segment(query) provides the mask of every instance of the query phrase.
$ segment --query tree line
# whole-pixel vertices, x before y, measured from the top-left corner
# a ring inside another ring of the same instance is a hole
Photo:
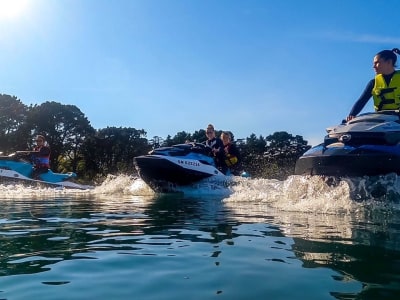
[[[201,129],[193,133],[179,132],[173,137],[169,135],[164,139],[156,136],[148,140],[146,130],[127,127],[108,127],[100,129],[94,129],[85,115],[74,105],[65,105],[51,100],[38,105],[25,105],[15,96],[0,94],[0,152],[4,155],[8,155],[16,151],[32,149],[36,135],[40,134],[44,135],[51,149],[51,167],[53,171],[60,172],[74,171],[82,181],[100,180],[109,174],[136,174],[133,162],[133,157],[146,154],[152,149],[162,146],[169,146],[189,141],[204,142],[206,138],[205,130]],[[254,177],[274,178],[283,179],[292,174],[295,162],[311,146],[300,136],[295,136],[283,131],[274,133],[265,137],[252,134],[248,137],[236,141],[243,159],[243,168]],[[233,139],[234,134],[230,132]],[[221,133],[217,131],[217,136]]]

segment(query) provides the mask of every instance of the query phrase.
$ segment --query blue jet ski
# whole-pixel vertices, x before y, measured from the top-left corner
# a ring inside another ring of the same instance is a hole
[[[78,176],[74,172],[63,173],[55,173],[50,170],[44,173],[38,175],[38,178],[33,178],[34,171],[34,167],[30,159],[30,151],[17,151],[17,152],[8,156],[0,156],[0,179],[3,181],[20,181],[25,183],[29,182],[34,183],[42,183],[48,185],[71,188],[84,189],[89,189],[94,187],[78,184],[74,182],[70,181]]]
[[[363,114],[347,122],[326,129],[328,134],[324,137],[324,142],[310,149],[301,156],[296,163],[295,170],[295,175],[321,175],[343,177],[375,176],[393,173],[400,174],[400,118],[399,111],[382,111],[380,112]]]

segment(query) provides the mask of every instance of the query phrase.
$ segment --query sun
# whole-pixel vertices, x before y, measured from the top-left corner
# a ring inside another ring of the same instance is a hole
[[[6,19],[12,19],[17,18],[23,15],[27,10],[30,0],[0,0],[0,21]]]

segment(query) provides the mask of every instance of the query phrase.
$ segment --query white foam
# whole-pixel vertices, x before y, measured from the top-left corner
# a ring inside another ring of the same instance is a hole
[[[393,202],[400,201],[400,185],[398,175],[395,180],[391,177],[381,177],[378,183],[373,179],[366,180],[361,178],[360,180],[354,179],[337,180],[330,178],[325,178],[317,176],[297,176],[293,175],[284,181],[263,179],[242,180],[238,180],[236,184],[232,186],[233,193],[223,201],[228,202],[246,202],[263,203],[274,209],[286,211],[298,211],[312,213],[338,214],[354,212],[358,209],[373,205],[380,206],[387,204],[388,201]],[[382,191],[379,198],[374,197],[374,185],[379,185]],[[391,207],[397,207],[397,203],[392,203]],[[363,193],[359,193],[360,189]]]
[[[103,181],[101,185],[95,187],[91,194],[98,195],[141,195],[145,196],[146,195],[151,195],[155,193],[139,178],[127,175],[117,175],[119,176],[112,175],[108,175],[106,179]]]
[[[32,185],[23,184],[17,183],[11,183],[7,184],[0,184],[0,192],[1,198],[6,199],[10,199],[19,198],[23,199],[28,198],[57,197],[64,195],[87,195],[89,192],[89,190],[73,189],[68,189],[61,187],[41,186],[36,184]]]
[[[282,181],[270,179],[256,179],[235,177],[230,181],[219,182],[215,181],[204,181],[182,188],[182,192],[189,197],[218,197],[231,206],[235,203],[250,202],[259,205],[267,206],[271,209],[282,211],[295,211],[311,213],[339,214],[353,212],[370,207],[380,207],[387,208],[389,202],[390,209],[399,209],[400,195],[400,177],[394,174],[372,178],[365,177],[339,180],[333,180],[316,176],[291,176],[286,180]],[[142,196],[154,196],[155,192],[139,178],[127,175],[109,175],[103,183],[92,190],[83,190],[47,187],[29,186],[18,184],[0,184],[0,192],[1,198],[31,198],[68,195],[81,196],[93,195],[97,197],[113,195]]]

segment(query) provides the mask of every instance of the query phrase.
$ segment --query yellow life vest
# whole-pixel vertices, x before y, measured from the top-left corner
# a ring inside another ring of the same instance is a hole
[[[238,160],[238,158],[237,157],[230,154],[226,154],[226,157],[225,162],[228,167],[230,167],[236,164],[237,164]]]
[[[377,74],[375,77],[375,83],[374,87],[372,91],[372,95],[374,100],[374,107],[376,111],[385,110],[395,110],[400,108],[400,71],[396,71],[390,81],[389,85],[387,85],[384,78],[382,74]]]

